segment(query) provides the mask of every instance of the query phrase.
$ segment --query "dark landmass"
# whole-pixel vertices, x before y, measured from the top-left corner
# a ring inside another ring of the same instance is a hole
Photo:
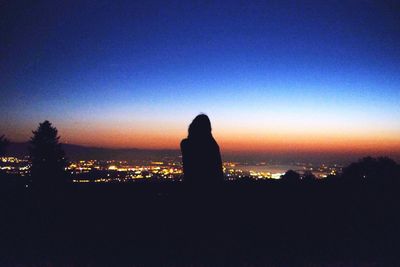
[[[100,160],[140,160],[157,161],[167,158],[178,158],[181,154],[179,149],[149,149],[127,148],[118,149],[95,147],[89,147],[72,144],[62,144],[68,160],[89,160],[93,159]],[[345,165],[358,159],[366,155],[362,153],[315,153],[309,152],[299,153],[301,152],[291,153],[278,152],[265,153],[225,152],[222,155],[224,161],[232,161],[254,163],[265,161],[269,161],[272,163],[289,163],[298,162],[318,164],[324,163],[327,164],[338,164]],[[28,142],[10,142],[7,148],[7,155],[21,158],[28,155]],[[400,161],[400,155],[396,153],[386,155]],[[378,154],[375,156],[383,156]]]
[[[89,160],[93,159],[100,160],[157,160],[161,159],[165,157],[179,157],[181,151],[177,150],[173,150],[163,149],[159,150],[143,149],[134,148],[114,149],[109,148],[89,147],[71,144],[62,144],[62,147],[65,152],[66,156],[69,160]],[[11,142],[7,148],[7,155],[12,156],[19,157],[23,157],[29,154],[28,149],[29,143],[25,142],[19,143]]]
[[[400,232],[400,184],[397,180],[389,184],[374,182],[328,180],[305,183],[285,183],[281,181],[246,181],[228,182],[218,185],[187,186],[183,183],[165,182],[121,184],[71,184],[58,190],[37,189],[14,184],[12,188],[3,186],[0,191],[0,266],[29,266],[35,265],[67,266],[399,266]]]

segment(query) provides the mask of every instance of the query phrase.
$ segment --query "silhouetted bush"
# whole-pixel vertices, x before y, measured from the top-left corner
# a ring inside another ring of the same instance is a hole
[[[344,179],[357,180],[376,181],[385,182],[400,178],[400,168],[398,164],[390,158],[386,157],[372,158],[374,157],[366,157],[356,162],[351,164],[343,169],[342,176]]]
[[[281,176],[282,181],[291,182],[295,182],[299,181],[301,177],[299,173],[293,170],[288,170],[285,174]]]
[[[58,184],[65,181],[65,167],[66,165],[65,154],[59,142],[58,130],[50,124],[47,120],[40,124],[36,131],[33,131],[33,136],[30,141],[29,151],[31,164],[31,174],[33,182],[41,185],[45,184],[50,185]]]
[[[302,180],[305,181],[312,181],[316,180],[316,176],[310,171],[305,171],[303,175],[302,176]]]

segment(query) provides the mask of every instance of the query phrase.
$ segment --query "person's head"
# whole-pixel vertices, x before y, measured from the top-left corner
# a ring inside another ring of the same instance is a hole
[[[207,138],[212,136],[211,133],[211,124],[209,119],[207,115],[203,114],[199,114],[199,115],[195,117],[195,118],[190,125],[188,131],[188,137],[191,138]]]

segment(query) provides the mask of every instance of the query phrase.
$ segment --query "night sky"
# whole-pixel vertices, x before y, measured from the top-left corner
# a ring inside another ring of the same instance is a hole
[[[180,140],[186,136],[188,124],[198,113],[203,112],[210,116],[214,134],[223,151],[358,151],[386,153],[400,152],[400,5],[398,1],[229,1],[225,3],[218,1],[86,1],[0,1],[0,132],[13,141],[27,141],[40,121],[48,119],[59,129],[63,142],[92,146],[154,148],[178,148]]]

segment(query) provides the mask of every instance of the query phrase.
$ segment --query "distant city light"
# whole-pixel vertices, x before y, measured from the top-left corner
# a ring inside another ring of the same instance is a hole
[[[180,156],[176,158],[167,158],[161,161],[133,161],[109,160],[105,161],[97,160],[84,160],[70,161],[65,169],[71,175],[73,183],[104,183],[127,182],[132,182],[145,179],[150,180],[162,180],[181,181],[184,174]],[[246,163],[236,162],[223,162],[223,170],[226,180],[231,181],[240,179],[247,177],[254,180],[279,179],[288,170],[283,167],[277,168],[276,165],[263,162],[254,163],[250,165]],[[328,165],[324,163],[319,165],[314,165],[310,163],[294,163],[293,166],[296,171],[300,173],[311,170],[318,179],[323,179],[331,175],[335,175],[341,171],[341,167],[336,164],[332,165]],[[25,176],[29,175],[30,169],[30,164],[27,158],[21,159],[14,157],[0,157],[0,170],[9,173]]]

